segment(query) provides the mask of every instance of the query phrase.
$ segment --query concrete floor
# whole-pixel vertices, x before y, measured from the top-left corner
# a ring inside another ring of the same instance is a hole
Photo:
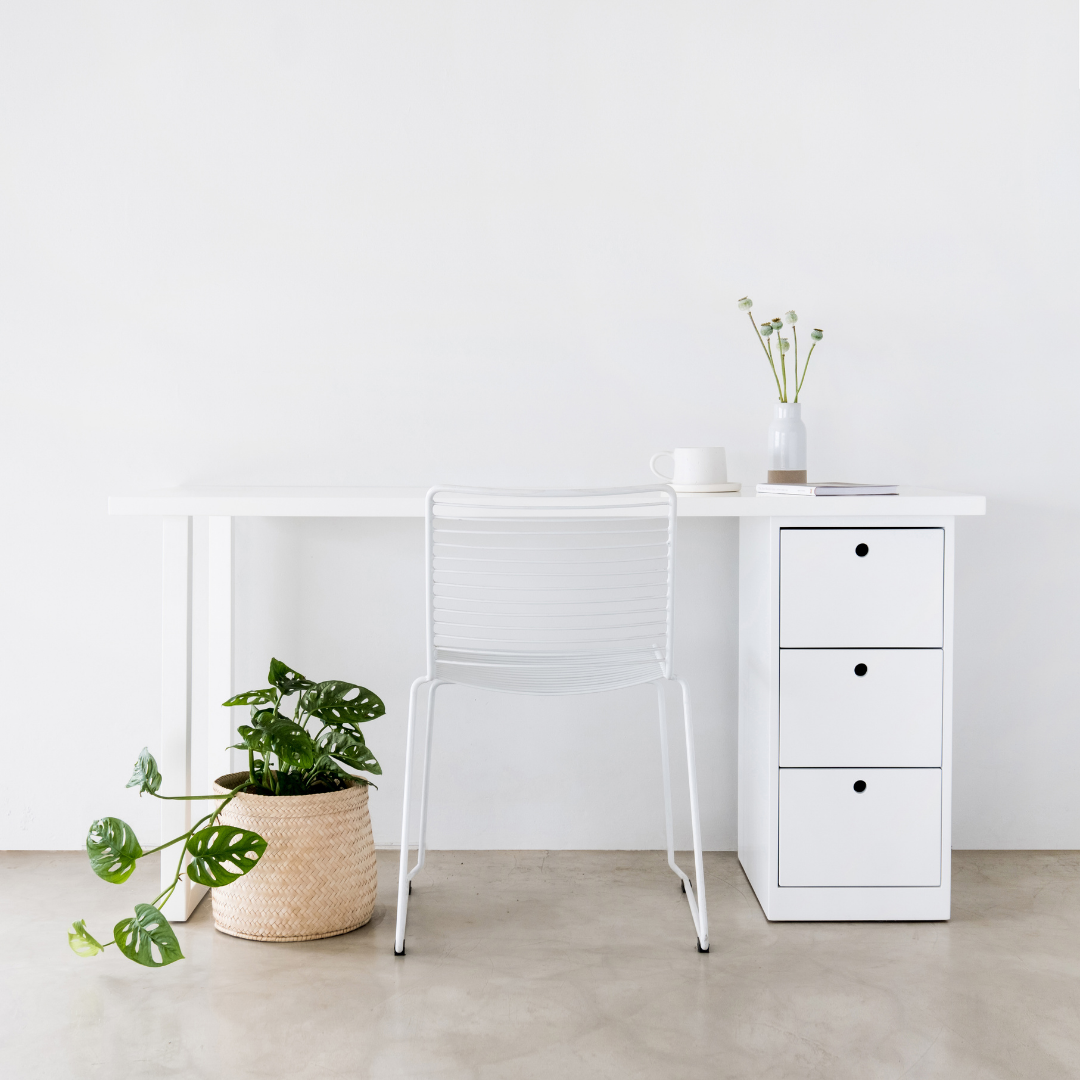
[[[7,1080],[188,1077],[631,1078],[947,1078],[1080,1077],[1080,852],[963,852],[954,854],[953,920],[934,924],[770,924],[764,919],[733,853],[706,855],[712,951],[699,956],[686,903],[658,852],[433,852],[413,893],[406,958],[392,956],[396,854],[380,853],[380,900],[372,924],[347,936],[315,942],[272,945],[235,940],[214,931],[209,898],[177,933],[187,959],[157,972],[140,969],[111,949],[103,956],[80,960],[66,947],[66,925],[81,916],[102,940],[133,903],[155,894],[156,866],[143,867],[125,886],[110,886],[94,878],[82,853],[0,854],[0,1065]]]

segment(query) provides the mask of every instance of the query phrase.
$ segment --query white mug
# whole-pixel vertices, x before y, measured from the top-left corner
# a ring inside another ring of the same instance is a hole
[[[726,452],[724,447],[704,447],[684,448],[658,452],[650,461],[650,467],[654,474],[676,485],[696,486],[719,485],[727,484]],[[661,472],[656,465],[658,458],[669,456],[673,459],[674,468],[671,476]]]

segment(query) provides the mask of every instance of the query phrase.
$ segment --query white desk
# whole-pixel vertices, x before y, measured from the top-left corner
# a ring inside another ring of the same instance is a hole
[[[423,518],[426,493],[421,489],[369,488],[210,488],[155,491],[110,497],[109,514],[162,517],[163,533],[161,769],[174,786],[178,777],[184,794],[208,792],[210,779],[229,771],[230,713],[219,704],[233,694],[233,517],[328,517]],[[740,535],[740,856],[769,918],[830,918],[826,892],[839,899],[864,889],[797,889],[817,899],[813,915],[798,915],[799,904],[777,902],[795,893],[775,884],[778,854],[768,832],[775,834],[779,777],[779,530],[808,525],[825,529],[918,527],[943,529],[945,558],[945,666],[942,777],[942,852],[947,852],[950,840],[948,798],[951,794],[951,735],[952,527],[955,516],[985,514],[984,497],[910,488],[896,496],[852,497],[757,496],[752,494],[679,496],[679,516],[743,518]],[[208,583],[208,761],[193,768],[191,748],[192,518],[209,518]],[[206,889],[183,880],[164,910],[172,921],[186,921]],[[190,827],[191,803],[164,803],[162,812],[163,840]],[[938,887],[936,912],[949,903],[947,873]],[[847,918],[904,916],[848,913]],[[768,688],[775,673],[776,693]]]

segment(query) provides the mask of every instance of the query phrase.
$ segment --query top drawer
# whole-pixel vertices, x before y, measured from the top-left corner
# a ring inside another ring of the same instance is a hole
[[[942,528],[783,528],[780,533],[780,645],[784,648],[824,648],[867,647],[890,648],[938,648],[943,646],[944,534]]]

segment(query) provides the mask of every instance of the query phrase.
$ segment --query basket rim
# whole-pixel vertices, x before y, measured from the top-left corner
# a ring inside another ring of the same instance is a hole
[[[367,801],[368,786],[353,782],[338,791],[301,795],[278,796],[255,795],[242,792],[234,796],[230,805],[235,807],[242,806],[247,813],[270,817],[292,817],[319,816],[347,811],[349,807]],[[249,776],[248,770],[218,776],[213,783],[215,794],[228,794],[240,782]]]

